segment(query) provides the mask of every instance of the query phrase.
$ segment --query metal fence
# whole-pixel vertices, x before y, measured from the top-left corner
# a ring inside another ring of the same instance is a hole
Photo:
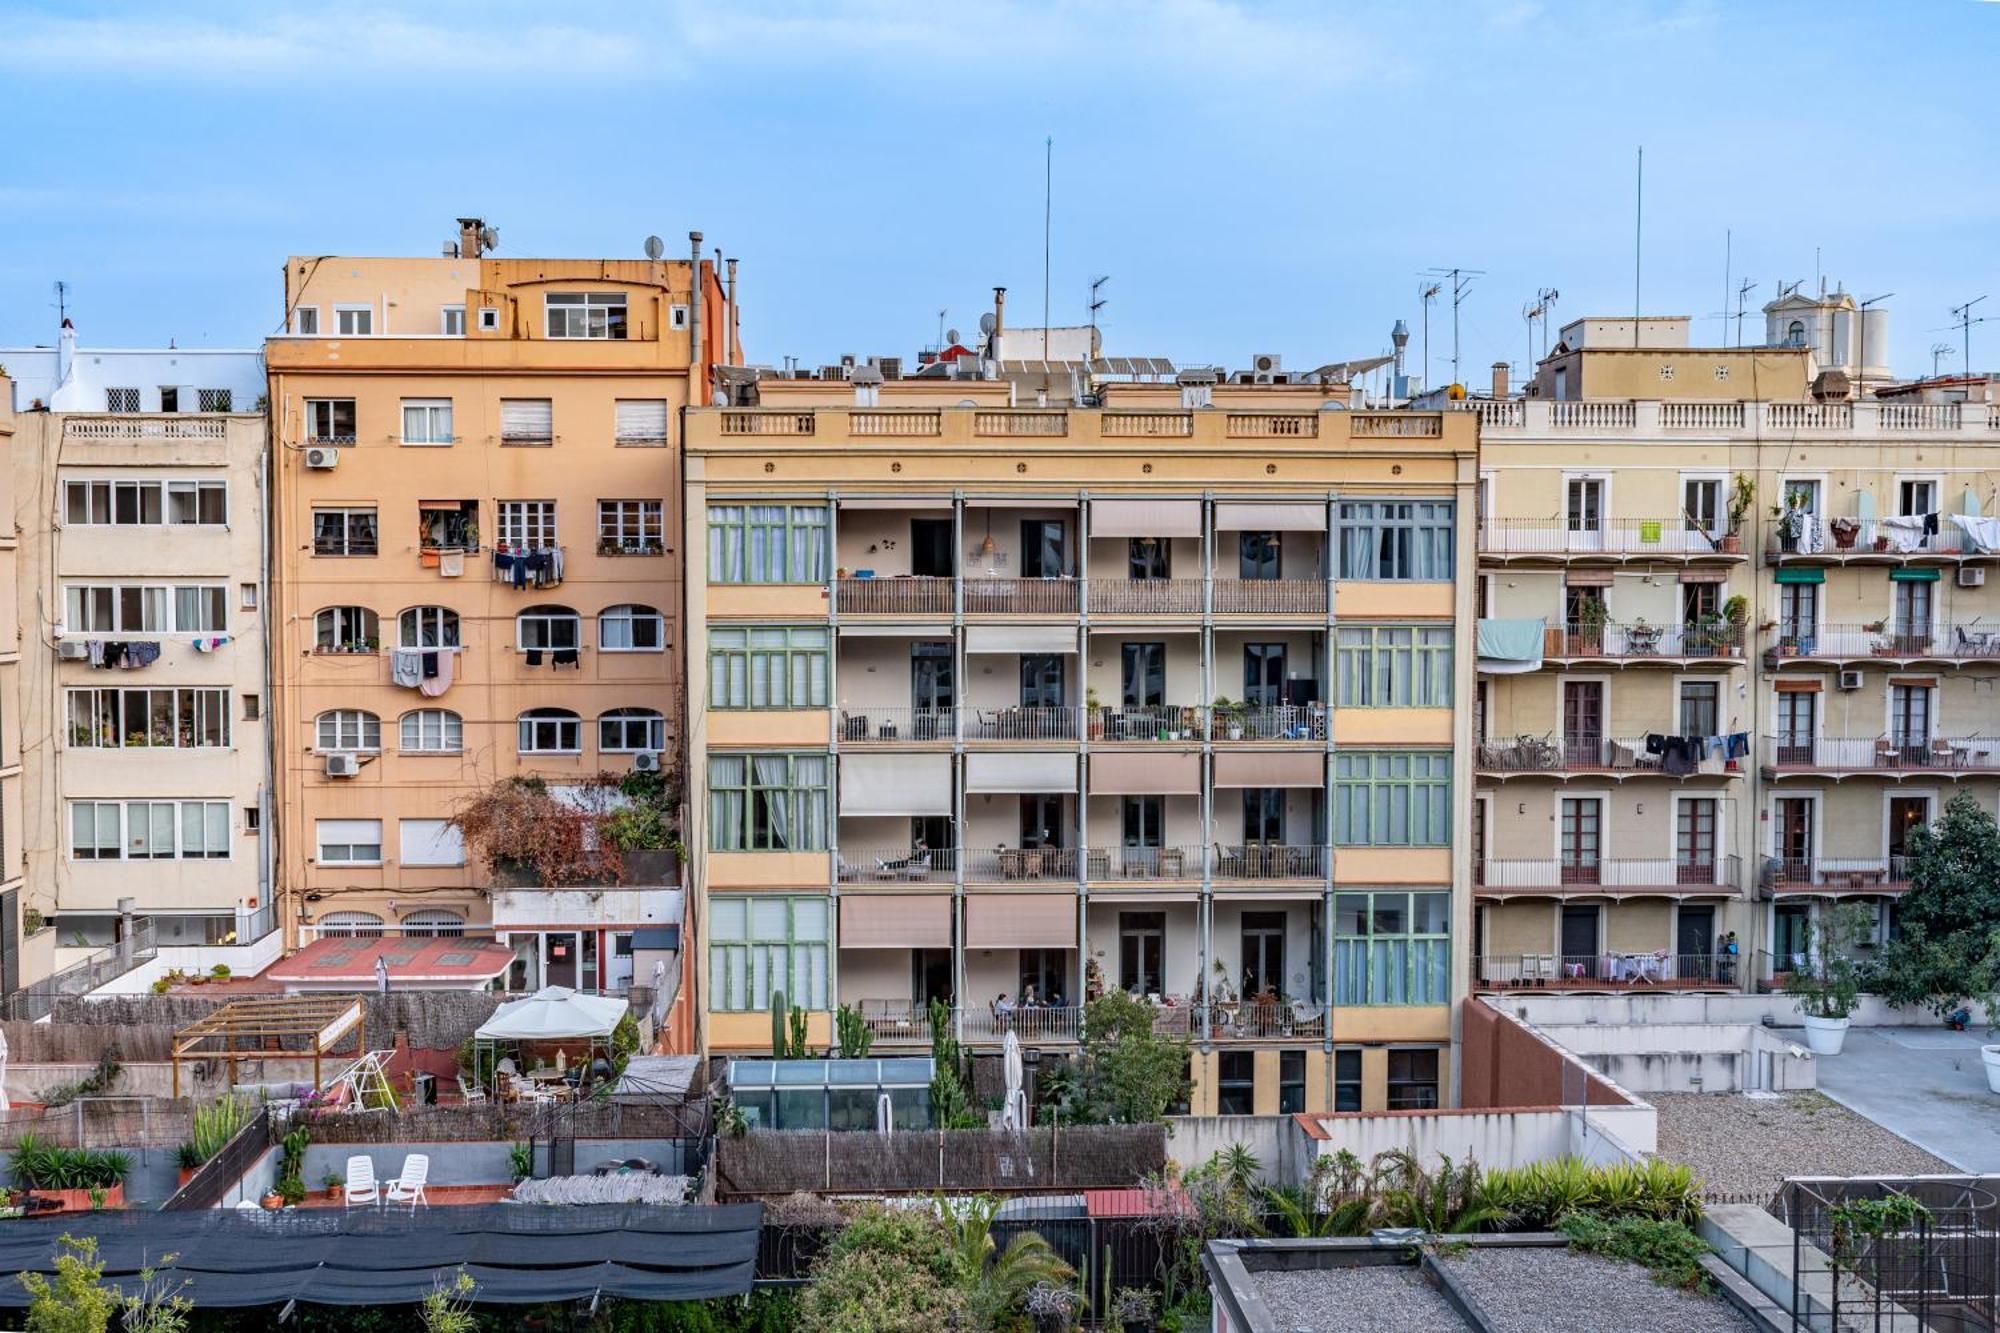
[[[156,957],[154,926],[151,918],[139,918],[130,938],[96,951],[83,960],[54,974],[44,981],[17,991],[6,997],[4,1016],[11,1020],[39,1021],[51,1016],[59,1000],[86,995]]]
[[[265,1107],[215,1155],[194,1172],[161,1206],[162,1211],[200,1210],[217,1207],[251,1167],[273,1144],[271,1111]]]
[[[2000,1205],[1996,1199],[1994,1178],[1921,1177],[1794,1180],[1788,1183],[1784,1203],[1793,1232],[1791,1315],[1795,1328],[1809,1330],[1992,1329],[2000,1318]]]

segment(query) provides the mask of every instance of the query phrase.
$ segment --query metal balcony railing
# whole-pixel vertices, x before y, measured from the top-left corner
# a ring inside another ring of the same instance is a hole
[[[150,917],[137,918],[130,938],[99,949],[82,960],[6,997],[1,1012],[14,1021],[39,1021],[49,1017],[59,999],[84,996],[157,957],[154,923]]]
[[[1574,622],[1547,627],[1544,655],[1565,658],[1584,657],[1629,660],[1733,657],[1742,654],[1742,629],[1723,620],[1690,624],[1653,624],[1641,619],[1628,622]]]
[[[1318,1038],[1324,1036],[1327,1005],[1320,1001],[1257,1001],[1191,1007],[1190,1016],[1198,1031],[1205,1018],[1209,1037],[1220,1041],[1283,1038]]]
[[[1483,742],[1477,748],[1475,767],[1480,771],[1504,774],[1544,772],[1664,772],[1665,756],[1647,753],[1644,738],[1565,737],[1523,735],[1512,739]]]
[[[1513,989],[1695,988],[1726,987],[1738,984],[1740,956],[1717,953],[1682,954],[1661,950],[1648,952],[1609,951],[1584,955],[1548,954],[1485,955],[1477,959],[1477,985]]]
[[[914,708],[881,707],[869,705],[840,708],[839,734],[843,743],[912,743],[948,742],[956,737],[958,708],[950,706]]]
[[[1000,847],[991,849],[967,849],[962,852],[967,882],[1000,883],[1047,881],[1075,881],[1077,874],[1079,852],[1073,847]]]
[[[900,576],[887,578],[840,578],[835,585],[837,611],[843,615],[924,615],[949,616],[953,610],[953,579],[947,577]]]
[[[1090,737],[1093,742],[1166,742],[1198,740],[1205,736],[1209,710],[1196,705],[1167,704],[1150,706],[1101,708],[1090,714]]]
[[[840,848],[838,856],[838,879],[844,884],[889,883],[948,883],[954,881],[958,858],[956,848],[936,848],[916,849],[906,846],[875,848]]]
[[[1153,879],[1172,880],[1199,880],[1204,872],[1208,849],[1198,844],[1150,847],[1128,846],[1090,848],[1086,856],[1086,873],[1092,882],[1110,882]]]
[[[961,708],[965,738],[970,741],[1073,741],[1078,738],[1082,710],[1072,706],[1045,707]]]
[[[967,1007],[958,1012],[961,1031],[966,1040],[1000,1042],[1010,1031],[1022,1042],[1075,1040],[1080,1032],[1083,1011],[1081,1007],[1017,1007],[1004,1012],[992,1007],[984,1008]]]
[[[1838,517],[1819,520],[1817,540],[1803,531],[1793,531],[1783,518],[1771,522],[1766,547],[1766,556],[1778,560],[1803,557],[1869,555],[1915,557],[1974,553],[1961,529],[1940,514],[1938,531],[1925,533],[1920,518],[1864,518]]]
[[[1474,885],[1488,890],[1562,893],[1603,887],[1624,890],[1684,890],[1690,887],[1708,887],[1735,891],[1741,888],[1741,859],[1731,854],[1698,859],[1676,856],[1648,858],[1607,857],[1491,858],[1474,863]]]
[[[1315,578],[1288,578],[1267,580],[1217,579],[1214,584],[1213,605],[1215,614],[1323,615],[1327,609],[1328,581]]]
[[[1825,772],[1830,771],[1894,773],[1913,772],[2000,772],[2000,738],[1900,735],[1891,733],[1868,737],[1780,736],[1763,738],[1765,765],[1775,771]]]
[[[1089,581],[1089,605],[1093,617],[1115,615],[1196,615],[1202,611],[1202,579],[1175,578],[1171,579],[1094,579]]]
[[[1018,579],[982,576],[966,578],[964,582],[964,608],[967,614],[1017,614],[1074,615],[1079,607],[1079,581],[1071,577]]]
[[[1847,889],[1851,891],[1865,891],[1873,887],[1895,892],[1908,887],[1912,858],[1899,855],[1871,858],[1772,857],[1765,867],[1768,886],[1776,894],[1807,892],[1818,889]]]
[[[1630,556],[1663,558],[1702,557],[1742,557],[1740,541],[1729,540],[1723,532],[1690,527],[1683,517],[1612,519],[1574,528],[1562,518],[1481,518],[1477,546],[1483,556]]]
[[[1780,624],[1770,634],[1771,653],[1778,659],[1854,660],[1863,658],[1969,660],[2000,658],[2000,624],[1944,622],[1907,624],[1885,619],[1861,624],[1827,624],[1810,627]]]
[[[1242,741],[1259,742],[1278,740],[1325,741],[1327,733],[1327,712],[1321,705],[1251,705],[1216,711],[1211,724],[1212,737],[1217,743]]]
[[[1331,849],[1320,845],[1292,845],[1254,842],[1243,844],[1219,844],[1214,849],[1214,878],[1221,880],[1249,880],[1258,881],[1301,880],[1309,881],[1325,879]]]

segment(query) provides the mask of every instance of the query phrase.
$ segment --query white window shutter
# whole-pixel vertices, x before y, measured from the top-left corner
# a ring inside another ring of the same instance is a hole
[[[616,403],[615,441],[620,444],[663,444],[667,443],[669,418],[667,401],[662,399],[620,400]]]
[[[502,441],[547,441],[553,439],[551,399],[502,399],[501,404]]]

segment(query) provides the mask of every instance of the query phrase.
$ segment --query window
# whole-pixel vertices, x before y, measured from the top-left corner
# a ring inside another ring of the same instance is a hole
[[[71,633],[218,633],[226,631],[226,588],[221,586],[179,585],[69,585],[65,590],[65,630]]]
[[[378,819],[322,819],[316,821],[316,859],[320,864],[373,865],[382,862],[382,821]]]
[[[180,411],[178,386],[159,386],[160,412],[165,413],[176,413]]]
[[[261,719],[261,697],[254,693],[247,693],[242,696],[244,721],[255,721]]]
[[[230,804],[225,801],[77,801],[70,804],[71,857],[78,860],[226,859],[230,853]]]
[[[1683,681],[1680,686],[1679,735],[1706,737],[1720,735],[1720,683],[1713,681]]]
[[[1141,709],[1164,705],[1166,645],[1163,640],[1121,643],[1121,707],[1128,709]]]
[[[1937,499],[1938,483],[1934,480],[1900,480],[1898,484],[1898,513],[1903,516],[1923,516],[1936,512],[1938,508]]]
[[[1343,502],[1340,507],[1340,579],[1446,581],[1453,579],[1454,507],[1451,501]]]
[[[685,330],[689,324],[689,307],[684,304],[675,304],[670,307],[670,327],[676,330]]]
[[[1450,1003],[1450,963],[1449,894],[1445,892],[1406,892],[1340,893],[1335,900],[1334,1003],[1338,1005],[1438,1005]]]
[[[228,413],[233,411],[233,391],[226,388],[197,389],[197,410],[204,413]]]
[[[659,752],[665,749],[663,714],[653,710],[642,708],[619,708],[601,715],[599,719],[599,750],[605,753],[635,753],[645,751]]]
[[[402,442],[407,445],[448,445],[454,442],[452,404],[451,399],[403,399],[402,404]]]
[[[1272,581],[1280,578],[1282,549],[1281,535],[1274,532],[1241,532],[1239,536],[1239,579],[1246,581]]]
[[[260,807],[253,805],[245,805],[242,810],[243,818],[243,828],[246,833],[254,833],[260,831],[262,824],[262,813]]]
[[[1242,788],[1243,836],[1245,842],[1281,845],[1285,843],[1284,826],[1286,790],[1281,788]]]
[[[621,446],[662,446],[668,443],[669,409],[667,400],[660,399],[617,400],[615,407],[615,444]]]
[[[315,616],[315,650],[321,652],[374,652],[379,645],[379,626],[376,614],[366,608],[355,606],[339,606],[321,609]]]
[[[440,333],[445,336],[464,336],[466,308],[463,304],[442,306],[441,311]]]
[[[172,589],[174,600],[173,628],[180,633],[214,634],[227,631],[227,590],[223,585],[211,586],[176,586]]]
[[[454,611],[442,606],[420,606],[403,610],[398,619],[398,645],[405,648],[458,648],[462,646],[459,615]]]
[[[1334,1111],[1362,1111],[1362,1052],[1355,1048],[1339,1048],[1334,1051]]]
[[[400,863],[407,867],[457,867],[466,863],[463,839],[459,829],[447,819],[406,819],[399,820],[399,835]],[[463,934],[463,921],[458,919],[458,928],[453,934]]]
[[[828,575],[828,508],[823,505],[716,505],[709,508],[709,578],[712,583],[824,583]]]
[[[493,332],[498,331],[500,326],[498,309],[494,307],[481,307],[478,313],[478,328],[485,332]]]
[[[500,401],[501,441],[502,446],[547,446],[553,443],[552,401],[548,399],[504,399]]]
[[[709,708],[822,708],[828,706],[829,632],[825,627],[713,627],[709,633]]]
[[[663,502],[657,500],[600,500],[598,504],[598,541],[600,554],[661,554],[664,548]]]
[[[1281,1051],[1279,1057],[1279,1103],[1278,1110],[1280,1114],[1302,1114],[1305,1109],[1306,1059],[1304,1051]]]
[[[400,720],[400,749],[407,753],[456,753],[462,749],[463,724],[460,715],[444,709],[421,709],[405,713]]]
[[[106,689],[73,689],[66,692],[70,746],[78,748],[188,748],[229,746],[229,690],[214,688]]]
[[[1439,1053],[1436,1049],[1391,1049],[1388,1053],[1387,1109],[1391,1111],[1437,1108],[1440,1104],[1438,1083]]]
[[[353,937],[380,938],[384,933],[384,921],[380,915],[362,912],[336,912],[327,914],[320,919],[317,933],[319,937],[349,938]]]
[[[581,753],[581,724],[578,714],[564,709],[540,708],[527,711],[518,717],[518,749],[521,754],[555,753]]]
[[[1806,339],[1805,323],[1801,320],[1793,320],[1788,324],[1785,345],[1795,347],[1804,346]]]
[[[307,435],[310,443],[339,445],[354,444],[356,437],[355,400],[350,398],[309,399],[305,402]]]
[[[379,716],[360,710],[331,710],[320,714],[317,719],[317,748],[322,751],[354,751],[377,752],[381,748]]]
[[[1453,701],[1453,630],[1449,627],[1348,626],[1336,630],[1338,707],[1450,707]]]
[[[100,481],[72,480],[65,482],[65,523],[70,526],[224,525],[227,521],[227,485],[221,481]]]
[[[498,539],[511,550],[536,550],[553,548],[557,543],[556,502],[552,500],[505,500],[497,502]]]
[[[530,607],[517,616],[517,647],[524,651],[574,651],[580,647],[580,620],[576,612],[566,607],[554,606]]]
[[[711,849],[718,851],[786,851],[825,850],[827,843],[829,764],[826,754],[715,755],[709,759]]]
[[[1164,988],[1164,942],[1165,914],[1161,912],[1120,912],[1117,917],[1119,937],[1119,985],[1124,991],[1141,994],[1159,994]]]
[[[1725,524],[1723,505],[1723,480],[1719,478],[1683,478],[1683,519],[1686,532],[1706,534],[1713,537],[1722,535]],[[1699,543],[1690,549],[1705,549]]]
[[[401,932],[404,937],[462,937],[465,933],[465,920],[461,914],[442,910],[433,910],[412,913],[404,917],[401,924]],[[439,864],[463,864],[462,855],[460,861]],[[404,864],[410,864],[406,857]]]
[[[829,947],[831,915],[828,898],[763,895],[751,897],[713,897],[709,902],[710,1004],[717,1011],[768,1010],[773,992],[782,992],[793,1006],[810,1011],[828,1008]]]
[[[363,305],[335,305],[336,335],[343,336],[372,336],[372,307]]]
[[[1451,834],[1450,753],[1342,750],[1335,755],[1335,843],[1339,845],[1412,846],[1448,846]]]
[[[624,292],[612,293],[550,293],[546,298],[546,336],[550,338],[613,339],[621,340],[627,337],[627,298]]]
[[[1136,581],[1162,580],[1170,577],[1171,562],[1169,542],[1156,538],[1131,538],[1128,547],[1128,579]]]
[[[372,508],[314,508],[313,513],[313,551],[316,556],[373,556],[378,554],[377,523],[376,510]]]
[[[314,306],[300,306],[295,309],[293,316],[293,330],[295,334],[303,336],[316,336],[319,332],[319,309]]]
[[[1255,1091],[1255,1053],[1248,1051],[1221,1051],[1217,1057],[1217,1113],[1221,1115],[1254,1115]]]
[[[606,608],[598,617],[600,650],[612,652],[662,652],[665,646],[664,617],[652,607],[636,604],[621,604]]]
[[[260,602],[260,592],[258,584],[251,582],[245,582],[239,585],[239,609],[247,611],[254,611],[258,609]]]
[[[106,411],[114,413],[136,413],[140,411],[140,390],[136,387],[106,388]]]

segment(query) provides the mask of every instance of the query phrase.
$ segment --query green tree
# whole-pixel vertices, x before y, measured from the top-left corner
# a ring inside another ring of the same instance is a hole
[[[1003,1251],[990,1231],[1001,1200],[990,1197],[975,1198],[964,1205],[952,1228],[955,1249],[967,1296],[967,1303],[974,1327],[1008,1329],[1023,1323],[1029,1294],[1038,1285],[1068,1286],[1076,1275],[1040,1235],[1030,1232],[1015,1236]]]
[[[478,1320],[470,1308],[476,1283],[464,1269],[460,1267],[449,1283],[440,1280],[419,1306],[425,1333],[478,1333]]]
[[[138,1271],[139,1284],[136,1290],[129,1290],[119,1300],[121,1333],[187,1333],[194,1302],[183,1294],[189,1280],[163,1277],[159,1270],[172,1267],[179,1255],[170,1253],[161,1257],[159,1263],[145,1265]]]
[[[2000,917],[2000,829],[1970,793],[1960,791],[1949,800],[1934,825],[1912,831],[1909,837],[1910,887],[1898,903],[1899,936],[1884,948],[1872,982],[1886,997],[1899,1004],[1922,1004],[1943,1015],[1981,989],[1980,972],[1992,949],[1992,935]]]
[[[1159,1035],[1154,1029],[1156,1007],[1149,1001],[1114,990],[1085,1006],[1081,1044],[1082,1081],[1091,1115],[1095,1119],[1135,1124],[1159,1122],[1171,1106],[1186,1099],[1189,1089],[1187,1041]]]
[[[116,1305],[115,1298],[99,1285],[104,1266],[94,1238],[76,1238],[64,1233],[59,1239],[54,1282],[36,1271],[18,1275],[29,1296],[29,1311],[24,1327],[27,1333],[106,1333]]]

